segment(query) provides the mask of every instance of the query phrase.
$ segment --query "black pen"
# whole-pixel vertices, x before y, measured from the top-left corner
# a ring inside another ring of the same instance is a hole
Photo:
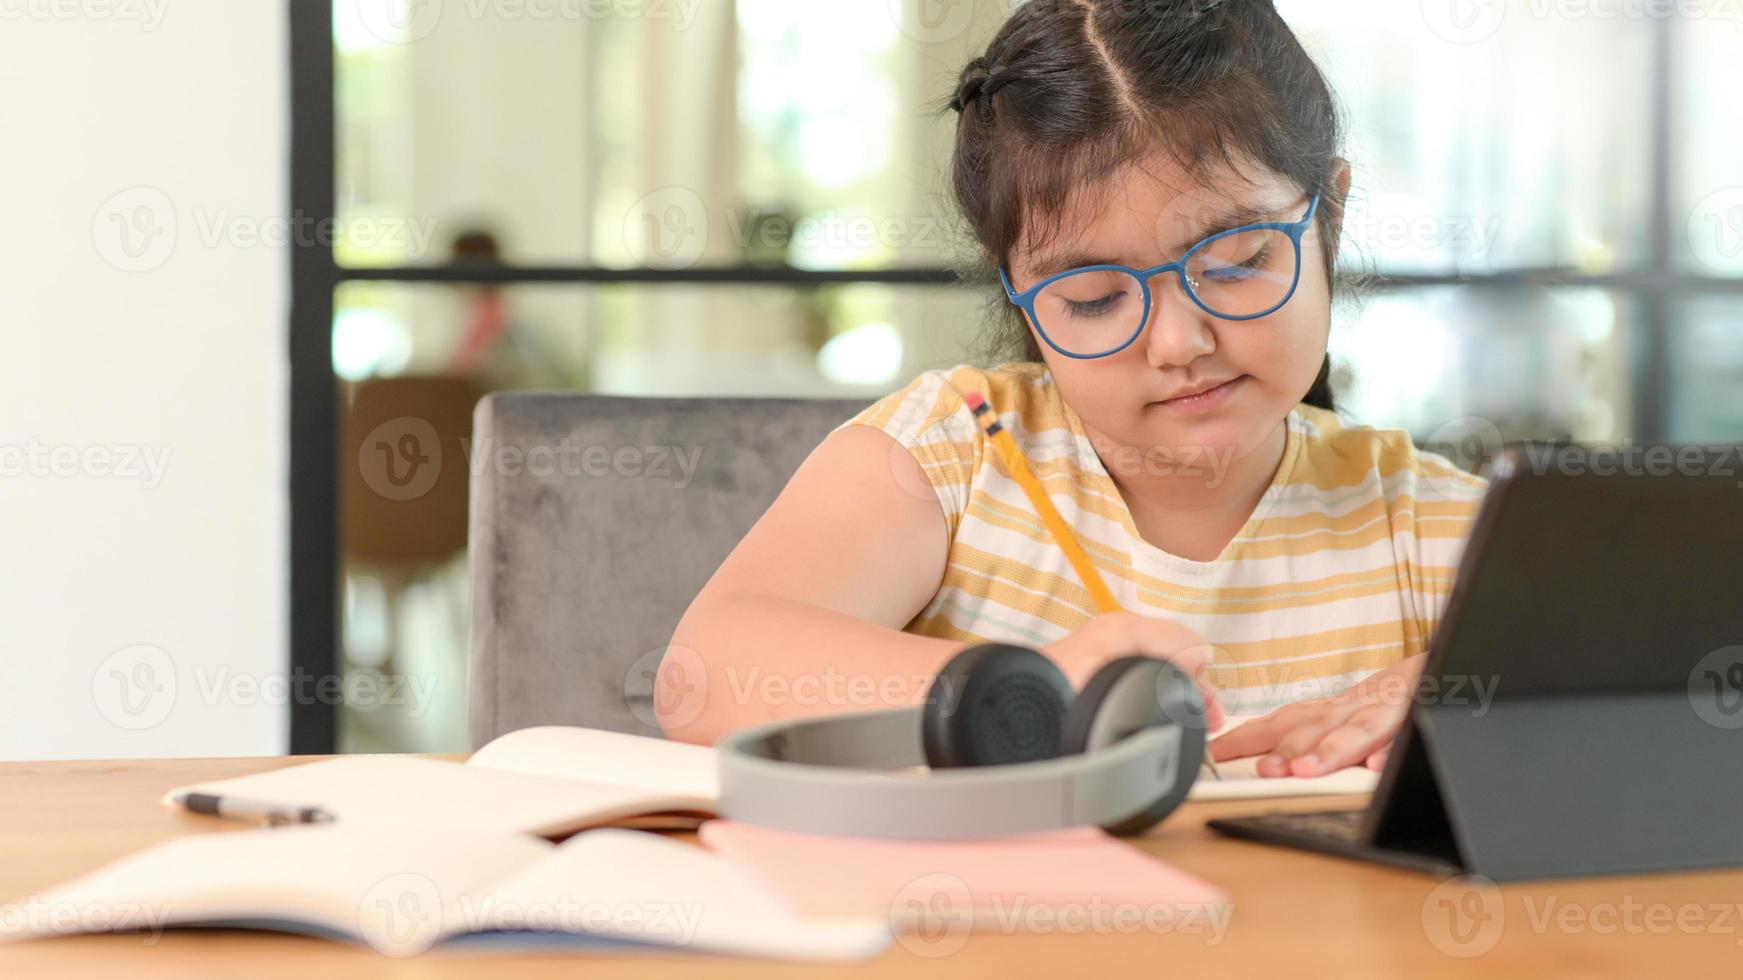
[[[319,807],[305,807],[287,806],[237,797],[189,792],[178,797],[177,802],[192,812],[224,817],[260,818],[273,826],[288,824],[332,822],[335,818],[331,812]]]

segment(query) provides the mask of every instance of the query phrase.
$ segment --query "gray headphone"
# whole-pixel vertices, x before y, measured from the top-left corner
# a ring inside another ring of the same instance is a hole
[[[910,839],[959,839],[1097,825],[1117,834],[1137,834],[1157,824],[1183,801],[1197,775],[1205,741],[1205,707],[1193,679],[1169,662],[1146,656],[1126,656],[1103,665],[1076,696],[1061,669],[1034,649],[985,643],[958,653],[933,679],[924,706],[775,723],[734,732],[718,741],[720,788],[718,811],[722,817],[773,828],[834,835]],[[924,764],[931,773],[912,772]]]

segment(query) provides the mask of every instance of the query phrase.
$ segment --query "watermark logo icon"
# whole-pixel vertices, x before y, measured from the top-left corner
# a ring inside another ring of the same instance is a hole
[[[694,723],[700,716],[707,701],[708,683],[706,668],[701,655],[693,648],[674,645],[651,650],[637,658],[626,673],[624,681],[625,699],[632,713],[646,725],[659,729],[662,717],[668,730],[679,731]]]
[[[1714,650],[1702,658],[1691,671],[1688,680],[1688,697],[1698,716],[1706,723],[1720,729],[1732,730],[1743,728],[1743,645],[1731,645]]]
[[[428,36],[436,27],[442,17],[442,0],[347,0],[356,4],[357,18],[368,32],[385,43],[412,43]]]
[[[1504,440],[1501,432],[1492,420],[1478,416],[1468,416],[1452,420],[1436,428],[1422,443],[1423,451],[1444,457],[1457,472],[1448,472],[1437,467],[1429,470],[1424,482],[1443,495],[1456,497],[1468,494],[1474,483],[1468,476],[1493,459],[1503,448]]]
[[[1691,209],[1687,231],[1692,252],[1699,262],[1716,272],[1732,272],[1743,268],[1743,185],[1720,189],[1706,196]]]
[[[389,500],[404,501],[421,497],[434,487],[442,468],[442,452],[439,438],[433,425],[425,419],[409,416],[402,416],[382,423],[371,430],[359,447],[357,463],[365,484],[376,493]]]
[[[929,958],[939,958],[957,953],[967,942],[973,926],[973,903],[967,884],[959,877],[944,873],[934,873],[917,878],[900,888],[892,898],[889,911],[891,929],[900,945],[917,955]]]
[[[1425,934],[1435,948],[1446,955],[1458,958],[1470,958],[1486,954],[1498,944],[1505,926],[1505,907],[1500,891],[1493,881],[1481,875],[1465,875],[1443,881],[1433,889],[1423,903],[1421,918]]]
[[[177,678],[173,661],[164,650],[149,644],[136,644],[113,652],[97,665],[91,679],[92,698],[99,712],[106,720],[120,728],[134,731],[148,729],[162,723],[173,709],[177,696]]]
[[[1448,42],[1459,44],[1475,44],[1489,39],[1501,28],[1506,12],[1506,0],[1421,0],[1421,14],[1430,31],[1436,36]]]
[[[125,272],[147,272],[162,266],[174,252],[177,236],[177,217],[173,203],[166,193],[154,187],[138,186],[117,192],[102,203],[92,219],[92,239],[96,251],[112,267]]]
[[[637,201],[626,215],[623,230],[625,245],[638,261],[655,268],[671,270],[690,268],[702,258],[709,240],[709,218],[705,204],[699,194],[689,188],[671,186],[656,190]]]
[[[920,43],[939,43],[960,37],[968,27],[974,13],[975,0],[888,0],[892,19],[899,30],[908,37]]]
[[[422,952],[435,942],[443,928],[441,895],[434,881],[422,874],[406,872],[384,878],[369,889],[359,902],[356,917],[360,933],[371,947],[384,954],[395,956],[411,956]]]

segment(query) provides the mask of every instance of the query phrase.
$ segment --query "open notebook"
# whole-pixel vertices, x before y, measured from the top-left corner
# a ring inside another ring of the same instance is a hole
[[[476,828],[407,828],[369,824],[335,823],[178,836],[44,892],[1,906],[0,940],[103,931],[157,932],[168,926],[230,926],[309,934],[367,945],[390,955],[412,955],[438,944],[450,949],[485,943],[607,945],[638,949],[672,949],[802,960],[858,960],[876,956],[891,940],[887,914],[796,915],[778,894],[725,858],[688,843],[637,831],[603,828],[575,835],[559,845],[525,835],[480,833]]]
[[[173,807],[184,792],[228,795],[290,807],[322,807],[346,824],[367,822],[399,827],[445,824],[558,838],[583,828],[625,822],[644,815],[711,812],[718,798],[717,760],[714,749],[654,738],[575,727],[544,726],[519,730],[494,739],[462,763],[394,755],[358,755],[325,760],[245,776],[178,787],[165,794],[161,802]],[[1254,772],[1255,759],[1219,764],[1222,780],[1202,773],[1190,796],[1196,800],[1372,792],[1378,775],[1363,769],[1349,769],[1316,778],[1261,778]]]
[[[163,795],[162,804],[177,807],[180,795],[190,792],[232,796],[286,806],[324,808],[343,824],[366,822],[401,827],[447,824],[558,838],[586,827],[618,823],[646,814],[711,812],[718,798],[717,755],[709,748],[655,738],[576,727],[542,726],[510,732],[481,747],[464,763],[396,755],[360,755],[335,758],[238,777],[178,787]]]
[[[1261,777],[1257,771],[1258,756],[1217,763],[1220,780],[1211,775],[1207,767],[1203,767],[1189,794],[1189,799],[1196,801],[1274,797],[1372,793],[1378,784],[1379,773],[1362,767],[1345,768],[1318,777]],[[1229,716],[1222,727],[1211,734],[1213,738],[1260,716]]]

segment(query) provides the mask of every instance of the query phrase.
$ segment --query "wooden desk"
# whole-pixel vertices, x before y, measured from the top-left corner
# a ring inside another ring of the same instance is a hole
[[[1233,900],[1225,931],[1016,934],[977,930],[948,955],[926,955],[943,947],[896,945],[869,965],[826,966],[665,955],[539,954],[511,957],[455,951],[399,960],[327,940],[240,931],[166,932],[151,946],[141,935],[72,936],[0,947],[0,978],[255,978],[278,977],[567,977],[579,975],[692,978],[816,976],[1090,976],[1273,978],[1306,974],[1341,978],[1465,976],[1478,971],[1486,978],[1570,976],[1737,976],[1743,973],[1743,871],[1572,880],[1503,887],[1467,907],[1500,915],[1452,920],[1463,883],[1443,884],[1423,875],[1224,839],[1203,828],[1205,818],[1281,807],[1326,808],[1360,800],[1321,798],[1189,805],[1139,844],[1144,850],[1221,886]],[[235,824],[160,808],[156,799],[169,787],[301,763],[311,757],[0,763],[0,901],[11,901],[172,835],[229,831]]]

